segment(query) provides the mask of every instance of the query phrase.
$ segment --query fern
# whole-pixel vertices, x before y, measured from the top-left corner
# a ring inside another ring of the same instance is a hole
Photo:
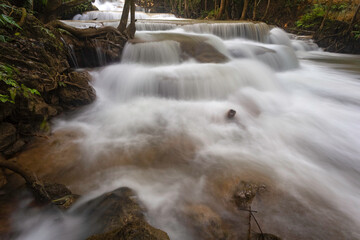
[[[15,99],[18,93],[19,94],[20,94],[26,98],[30,98],[34,96],[32,95],[37,95],[41,96],[41,95],[38,90],[30,88],[23,84],[19,85],[20,84],[13,79],[14,72],[18,73],[17,69],[7,65],[1,65],[0,63],[0,81],[4,82],[4,83],[10,87],[6,90],[10,93],[7,95],[0,94],[0,101],[4,103],[8,102],[13,103],[15,103]]]
[[[1,25],[6,26],[10,26],[11,29],[13,25],[14,26],[20,29],[22,29],[14,20],[13,18],[4,14],[1,14],[0,17],[0,21]],[[11,25],[8,25],[9,24]]]
[[[6,37],[7,36],[1,35],[0,36],[0,42],[7,42]]]

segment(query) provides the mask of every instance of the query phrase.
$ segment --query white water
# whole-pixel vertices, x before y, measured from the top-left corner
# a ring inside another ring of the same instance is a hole
[[[275,29],[251,39],[234,34],[229,40],[226,34],[220,39],[214,36],[192,33],[191,42],[199,38],[211,44],[215,50],[225,55],[230,60],[220,63],[200,63],[191,58],[183,58],[182,44],[189,35],[182,29],[138,34],[137,38],[145,42],[134,44],[128,44],[124,52],[122,63],[111,65],[93,73],[97,101],[69,119],[58,119],[54,131],[71,130],[81,131],[81,136],[72,143],[80,146],[83,166],[94,166],[99,170],[90,176],[75,180],[70,187],[83,190],[84,196],[81,202],[121,186],[127,186],[135,190],[146,207],[151,224],[165,231],[175,240],[198,239],[184,217],[186,207],[196,204],[208,206],[225,221],[240,223],[244,220],[231,204],[231,188],[226,191],[227,184],[241,180],[249,180],[267,184],[270,193],[259,202],[255,202],[253,208],[258,210],[258,219],[264,231],[276,234],[285,239],[360,239],[360,96],[359,57],[324,53],[320,51],[308,53],[304,50],[315,50],[314,45],[298,39],[291,40],[281,29]],[[20,223],[17,228],[23,233],[17,239],[84,239],[88,227],[83,221],[82,216],[75,216],[70,213],[55,221],[52,213],[26,214],[26,224]],[[225,117],[229,108],[237,111],[236,117],[230,120]],[[308,59],[337,60],[340,64],[332,64]],[[354,63],[351,67],[354,71],[344,70],[349,64],[340,65],[343,60]],[[224,29],[233,28],[225,23]]]

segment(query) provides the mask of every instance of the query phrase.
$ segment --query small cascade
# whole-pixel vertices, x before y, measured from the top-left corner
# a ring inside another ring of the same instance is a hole
[[[92,4],[95,6],[101,11],[114,11],[116,10],[121,11],[124,5],[124,1],[122,0],[94,0],[96,1]]]
[[[104,48],[104,45],[95,40],[94,42],[96,54],[98,62],[98,66],[105,66],[107,64],[107,60],[105,52],[103,48]]]
[[[121,19],[122,11],[90,11],[83,14],[78,14],[73,17],[73,20],[94,20],[101,21],[115,20],[119,20]],[[140,11],[136,11],[135,14],[135,18],[139,20],[146,19],[176,19],[176,17],[172,14],[155,14],[145,13]]]
[[[269,66],[273,69],[277,71],[284,71],[294,69],[299,67],[299,63],[297,58],[292,48],[283,45],[267,44],[257,43],[255,42],[237,39],[238,40],[229,40],[225,42],[225,44],[232,57],[237,58],[247,58],[259,60]]]
[[[209,24],[205,23],[186,25],[182,27],[185,31],[197,33],[204,33],[213,34],[223,39],[242,38],[260,42],[267,42],[267,39],[270,28],[267,24],[263,23],[239,22],[241,23],[215,23]]]
[[[69,45],[68,47],[69,53],[70,59],[71,57],[71,62],[72,62],[75,68],[79,68],[79,66],[76,56],[73,46],[74,45]]]
[[[279,28],[272,28],[269,35],[269,43],[281,45],[284,45],[289,47],[293,46],[291,44],[291,41],[288,34],[283,30]]]
[[[139,31],[164,31],[174,29],[178,27],[178,25],[177,24],[169,23],[163,23],[145,22],[136,22],[136,30]]]
[[[277,45],[273,45],[270,49],[274,51],[267,51],[263,53],[265,54],[260,54],[256,55],[256,59],[257,59],[271,67],[275,70],[278,71],[284,71],[298,68],[299,67],[299,63],[293,49],[286,46]]]
[[[292,47],[297,51],[317,51],[321,50],[319,47],[310,37],[306,36],[298,36],[293,34],[289,34],[291,41]]]
[[[193,100],[216,99],[225,99],[229,94],[234,93],[237,89],[249,86],[256,89],[264,91],[278,91],[279,87],[271,70],[264,65],[256,61],[250,60],[240,60],[222,64],[201,64],[188,62],[180,65],[159,66],[157,67],[134,64],[125,64],[115,65],[108,67],[101,72],[102,81],[97,83],[96,87],[100,94],[106,93],[107,98],[122,102],[140,97],[158,97],[174,99]],[[256,68],[252,67],[256,64]]]
[[[180,63],[181,59],[181,52],[180,43],[175,41],[162,41],[158,42],[150,42],[131,44],[132,43],[127,43],[124,49],[122,57],[122,63],[131,63],[154,64],[173,64]]]

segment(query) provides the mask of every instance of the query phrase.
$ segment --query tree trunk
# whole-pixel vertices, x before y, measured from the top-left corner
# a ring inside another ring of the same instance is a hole
[[[207,0],[205,0],[204,6],[205,4],[204,8],[206,12],[207,10]]]
[[[184,14],[185,18],[186,18],[190,17],[188,15],[188,0],[184,0]]]
[[[329,0],[328,2],[326,11],[321,24],[319,28],[319,32],[321,32],[325,24],[326,20],[328,17],[329,11],[330,13],[331,6],[333,2],[333,0]]]
[[[244,4],[242,13],[241,18],[241,20],[245,20],[248,6],[249,0],[244,0]]]
[[[126,0],[124,4],[123,10],[120,22],[117,28],[118,31],[120,32],[124,32],[126,28],[127,24],[129,11],[130,5],[130,1],[128,0]]]
[[[109,26],[98,28],[93,28],[81,29],[70,26],[60,21],[56,20],[57,21],[53,21],[48,24],[49,25],[56,28],[61,28],[67,31],[76,37],[81,38],[95,37],[104,34],[111,32],[112,32],[116,34],[125,38],[120,31],[115,28]]]
[[[357,8],[351,21],[348,29],[347,32],[350,32],[352,30],[353,26],[354,25],[357,18],[357,16],[360,10],[360,3],[357,7]]]
[[[225,6],[225,4],[226,0],[221,0],[220,4],[220,8],[218,13],[216,17],[216,20],[220,20],[221,19],[224,12]]]
[[[127,0],[130,1],[131,7],[130,5],[131,13],[131,20],[129,25],[127,29],[126,30],[126,34],[127,34],[129,38],[133,39],[136,31],[135,20],[135,1],[133,0]]]
[[[263,21],[266,17],[268,13],[270,6],[270,4],[271,0],[268,0],[267,3],[266,9],[264,14],[262,18]]]
[[[236,13],[235,3],[234,0],[232,0],[231,3],[231,17],[232,19],[236,19],[237,18]]]
[[[256,18],[256,14],[257,4],[257,0],[254,0],[253,16],[252,18],[255,22]]]

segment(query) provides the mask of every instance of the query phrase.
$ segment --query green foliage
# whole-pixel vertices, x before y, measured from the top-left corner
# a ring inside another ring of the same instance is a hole
[[[7,42],[7,38],[6,40],[7,37],[3,35],[0,35],[0,42]]]
[[[2,3],[1,2],[0,7],[5,8],[12,8],[12,7],[6,4]]]
[[[342,12],[346,10],[347,8],[348,10],[349,5],[350,4],[346,2],[344,3],[340,3],[342,2],[331,5],[330,9],[333,11],[338,12]]]
[[[9,93],[9,95],[0,94],[0,101],[4,103],[6,102],[15,103],[15,99],[18,93],[19,94],[20,94],[26,98],[30,98],[34,95],[39,95],[40,97],[40,93],[35,89],[32,89],[28,87],[23,84],[19,85],[19,83],[15,80],[14,79],[16,73],[17,75],[18,71],[18,70],[8,65],[4,65],[0,64],[0,82],[2,82],[8,87],[7,90]]]
[[[309,12],[305,14],[295,23],[297,27],[304,28],[310,28],[315,26],[319,24],[320,23],[319,21],[325,14],[325,6],[324,6],[320,4],[314,4],[313,7],[310,12]]]
[[[13,18],[4,14],[1,14],[0,17],[0,25],[5,26],[3,27],[8,27],[12,29],[13,27],[14,26],[20,29],[22,28],[15,22]]]
[[[64,81],[59,81],[58,83],[60,87],[66,87],[66,83],[62,82]]]
[[[46,117],[45,116],[41,124],[40,125],[40,130],[44,131],[45,132],[49,132],[50,130],[50,124],[48,122]]]
[[[211,19],[215,19],[218,14],[219,10],[219,8],[216,10],[214,9],[209,12],[208,14],[208,18]]]
[[[360,30],[354,30],[356,31],[352,31],[352,33],[354,37],[356,40],[360,40]]]
[[[8,102],[15,103],[10,99],[11,98],[7,95],[0,94],[0,102],[4,103]]]
[[[56,39],[56,36],[48,29],[41,26],[35,26],[38,28],[44,33],[51,37],[51,38]]]

